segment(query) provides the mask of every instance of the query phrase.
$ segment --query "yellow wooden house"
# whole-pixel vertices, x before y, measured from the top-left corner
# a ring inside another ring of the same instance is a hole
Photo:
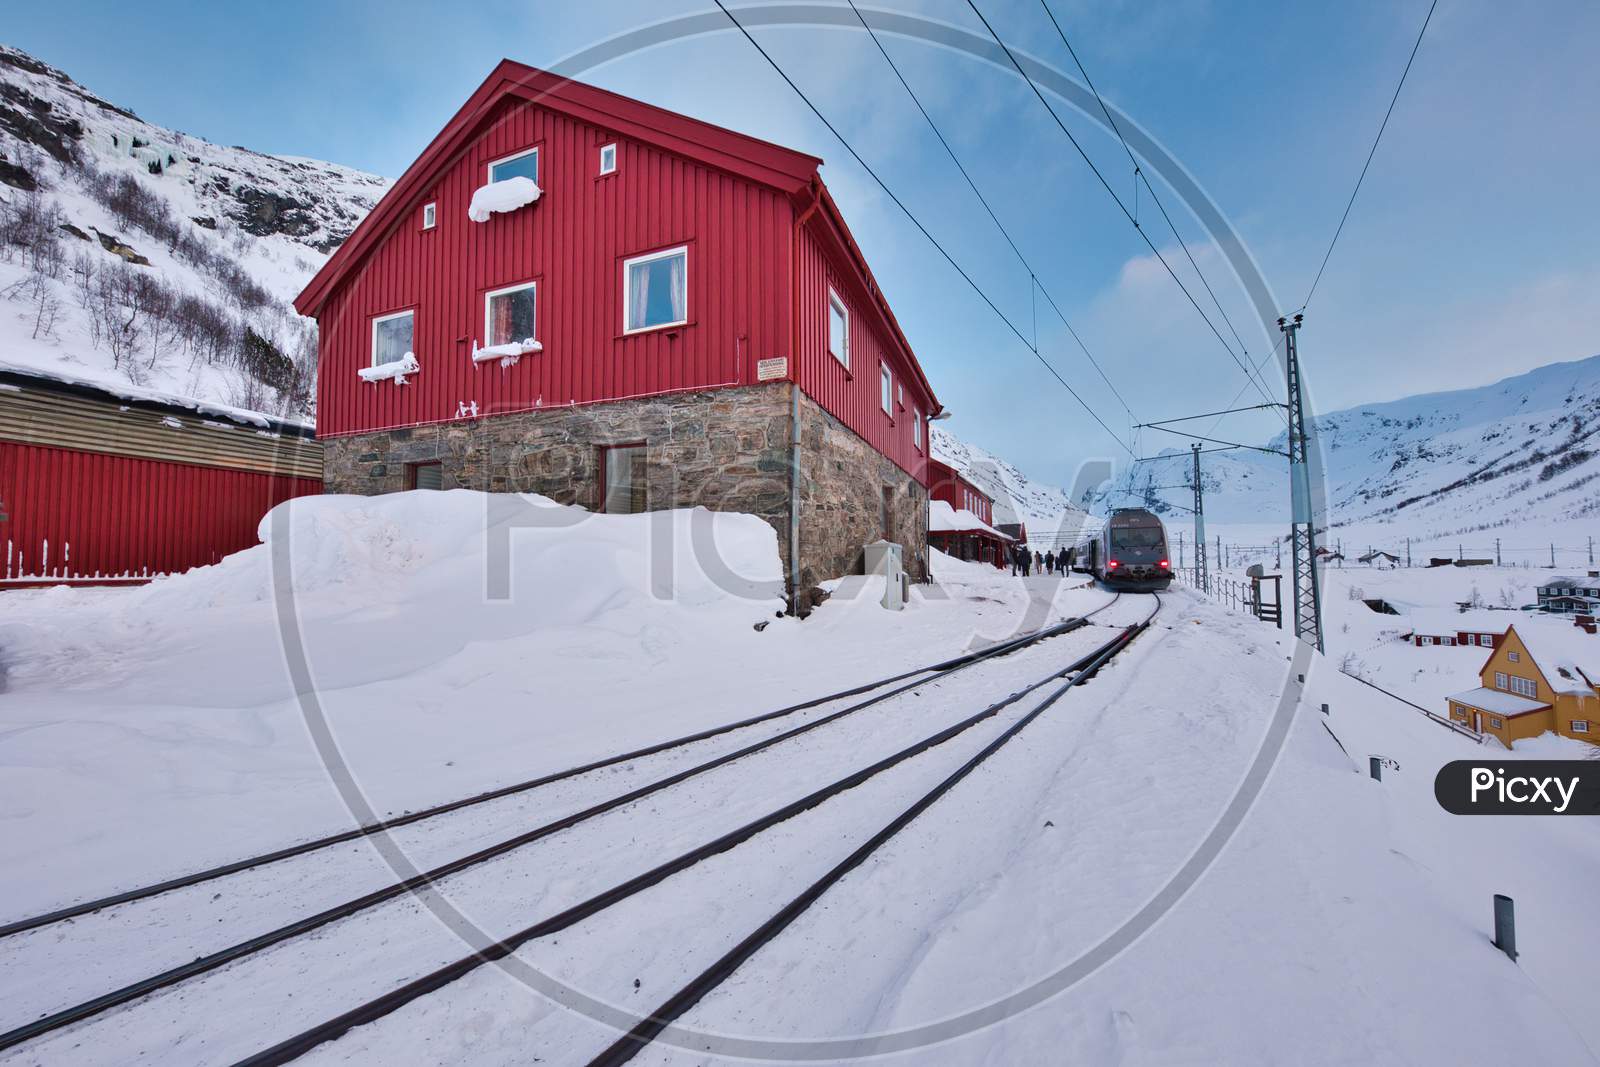
[[[1480,670],[1481,687],[1449,696],[1450,718],[1505,744],[1550,732],[1600,745],[1600,639],[1576,627],[1528,623],[1526,636],[1513,624]]]

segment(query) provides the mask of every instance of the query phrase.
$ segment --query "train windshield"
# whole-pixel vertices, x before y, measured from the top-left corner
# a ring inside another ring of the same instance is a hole
[[[1145,527],[1113,527],[1110,532],[1110,542],[1113,549],[1125,550],[1130,549],[1148,549],[1161,547],[1163,543],[1163,535],[1160,527],[1149,526]]]

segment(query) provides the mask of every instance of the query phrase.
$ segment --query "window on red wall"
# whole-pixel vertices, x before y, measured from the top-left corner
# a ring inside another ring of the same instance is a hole
[[[892,414],[892,380],[889,368],[884,364],[880,366],[881,408],[885,414]]]

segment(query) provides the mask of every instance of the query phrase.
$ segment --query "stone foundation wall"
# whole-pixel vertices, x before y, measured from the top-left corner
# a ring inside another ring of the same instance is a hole
[[[774,384],[623,400],[584,406],[546,409],[323,440],[325,489],[333,493],[374,494],[406,490],[411,484],[411,464],[440,462],[444,488],[538,493],[563,503],[598,509],[601,495],[601,452],[606,446],[646,444],[648,508],[691,507],[756,514],[776,529],[787,580],[789,572],[790,384]],[[861,546],[880,537],[885,486],[889,489],[890,534],[904,545],[908,570],[926,556],[927,497],[922,486],[803,394],[800,399],[802,430],[800,556],[803,587],[861,569]]]
[[[925,487],[803,393],[800,402],[801,418],[800,560],[802,589],[825,579],[862,571],[862,546],[883,537],[903,545],[904,567],[915,579],[926,576],[928,496]],[[884,531],[884,513],[887,506],[887,527]]]

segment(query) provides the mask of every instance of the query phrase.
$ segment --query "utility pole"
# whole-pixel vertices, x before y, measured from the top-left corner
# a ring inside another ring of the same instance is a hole
[[[1406,537],[1406,566],[1409,570],[1412,566],[1410,538]]]
[[[1207,563],[1200,454],[1201,446],[1197,443],[1191,446],[1193,463],[1192,472],[1193,496],[1196,584],[1199,589],[1208,593],[1210,589]]]
[[[1178,535],[1179,541],[1179,555],[1178,568],[1180,571],[1184,569],[1185,561],[1184,534],[1181,530]]]
[[[1556,567],[1555,556],[1555,551],[1553,543],[1550,544],[1550,558],[1551,562],[1550,565],[1553,570]]]
[[[1298,313],[1290,320],[1280,317],[1278,324],[1285,337],[1288,413],[1288,448],[1290,467],[1292,518],[1292,550],[1295,635],[1315,646],[1319,653],[1324,651],[1321,626],[1320,583],[1316,568],[1314,517],[1309,470],[1309,450],[1305,427],[1303,385],[1297,350],[1297,333],[1304,317]]]
[[[1588,562],[1591,567],[1594,565],[1594,540],[1592,535],[1588,537]]]
[[[1497,537],[1495,540],[1495,562],[1497,567],[1501,566],[1501,540]]]
[[[1275,559],[1275,569],[1281,571],[1281,552],[1282,540],[1274,537]]]

